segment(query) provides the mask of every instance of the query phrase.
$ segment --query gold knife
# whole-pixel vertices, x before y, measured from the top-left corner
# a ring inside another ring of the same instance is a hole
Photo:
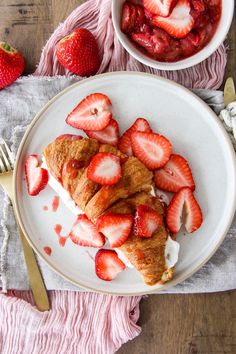
[[[232,77],[229,77],[226,81],[224,89],[224,102],[226,107],[230,102],[236,101],[236,94],[235,89],[234,82]]]

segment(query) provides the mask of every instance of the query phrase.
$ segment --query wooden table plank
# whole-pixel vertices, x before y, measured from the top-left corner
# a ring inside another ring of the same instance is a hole
[[[122,354],[129,354],[133,352],[137,354],[221,354],[225,353],[230,354],[236,353],[236,291],[213,294],[175,295],[152,295],[141,302],[141,313],[139,323],[142,327],[142,334],[132,341],[124,345],[117,353]],[[0,0],[0,39],[6,40],[21,51],[27,59],[25,74],[32,73],[39,59],[42,47],[47,39],[59,23],[64,20],[73,9],[84,1],[78,0]],[[229,46],[226,76],[233,76],[236,82],[236,20],[235,17],[227,41]]]

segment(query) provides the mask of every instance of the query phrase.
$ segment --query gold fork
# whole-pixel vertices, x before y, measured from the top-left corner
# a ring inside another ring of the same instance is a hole
[[[34,298],[35,304],[40,311],[46,311],[50,309],[49,301],[46,289],[35,256],[31,247],[27,241],[20,226],[17,222],[19,232],[23,250],[28,273],[29,282]],[[14,209],[13,186],[13,172],[14,162],[13,155],[6,143],[3,139],[1,139],[0,148],[0,184],[8,195],[11,201]]]

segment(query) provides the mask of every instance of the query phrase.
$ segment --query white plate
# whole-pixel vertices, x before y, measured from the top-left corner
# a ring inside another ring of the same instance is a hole
[[[19,149],[14,177],[15,200],[20,223],[27,236],[28,240],[36,252],[57,272],[70,281],[78,285],[95,291],[113,294],[128,295],[150,293],[165,289],[182,281],[194,273],[212,256],[223,240],[230,225],[235,211],[236,172],[234,151],[227,135],[217,117],[205,103],[186,89],[168,80],[147,74],[128,72],[117,72],[98,76],[84,80],[66,89],[55,97],[38,113],[26,133]],[[181,233],[177,236],[181,246],[179,261],[176,267],[174,279],[170,282],[162,286],[158,285],[151,287],[144,284],[139,274],[136,270],[127,269],[111,282],[106,282],[97,278],[94,269],[94,262],[88,254],[95,255],[96,249],[79,247],[68,240],[65,247],[60,246],[53,226],[58,223],[62,224],[64,233],[68,232],[75,218],[67,208],[61,203],[57,212],[41,210],[45,204],[50,207],[54,193],[49,186],[36,197],[30,197],[27,192],[24,176],[24,163],[26,155],[35,153],[41,155],[43,148],[61,134],[68,133],[81,133],[65,124],[65,117],[76,106],[79,101],[92,92],[101,92],[107,94],[112,101],[114,117],[118,120],[122,132],[128,128],[137,117],[146,117],[154,130],[166,136],[172,143],[175,151],[185,156],[190,163],[197,186],[195,194],[202,208],[204,221],[200,229],[191,236]],[[50,246],[52,250],[51,257],[47,256],[43,250],[44,246]]]

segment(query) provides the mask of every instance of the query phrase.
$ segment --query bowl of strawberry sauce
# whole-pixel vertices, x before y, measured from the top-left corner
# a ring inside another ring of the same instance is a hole
[[[112,5],[112,15],[114,28],[119,39],[124,48],[135,58],[142,63],[154,68],[164,70],[177,70],[187,68],[196,65],[210,56],[224,41],[229,30],[232,21],[234,10],[234,0],[123,0],[113,0]]]

